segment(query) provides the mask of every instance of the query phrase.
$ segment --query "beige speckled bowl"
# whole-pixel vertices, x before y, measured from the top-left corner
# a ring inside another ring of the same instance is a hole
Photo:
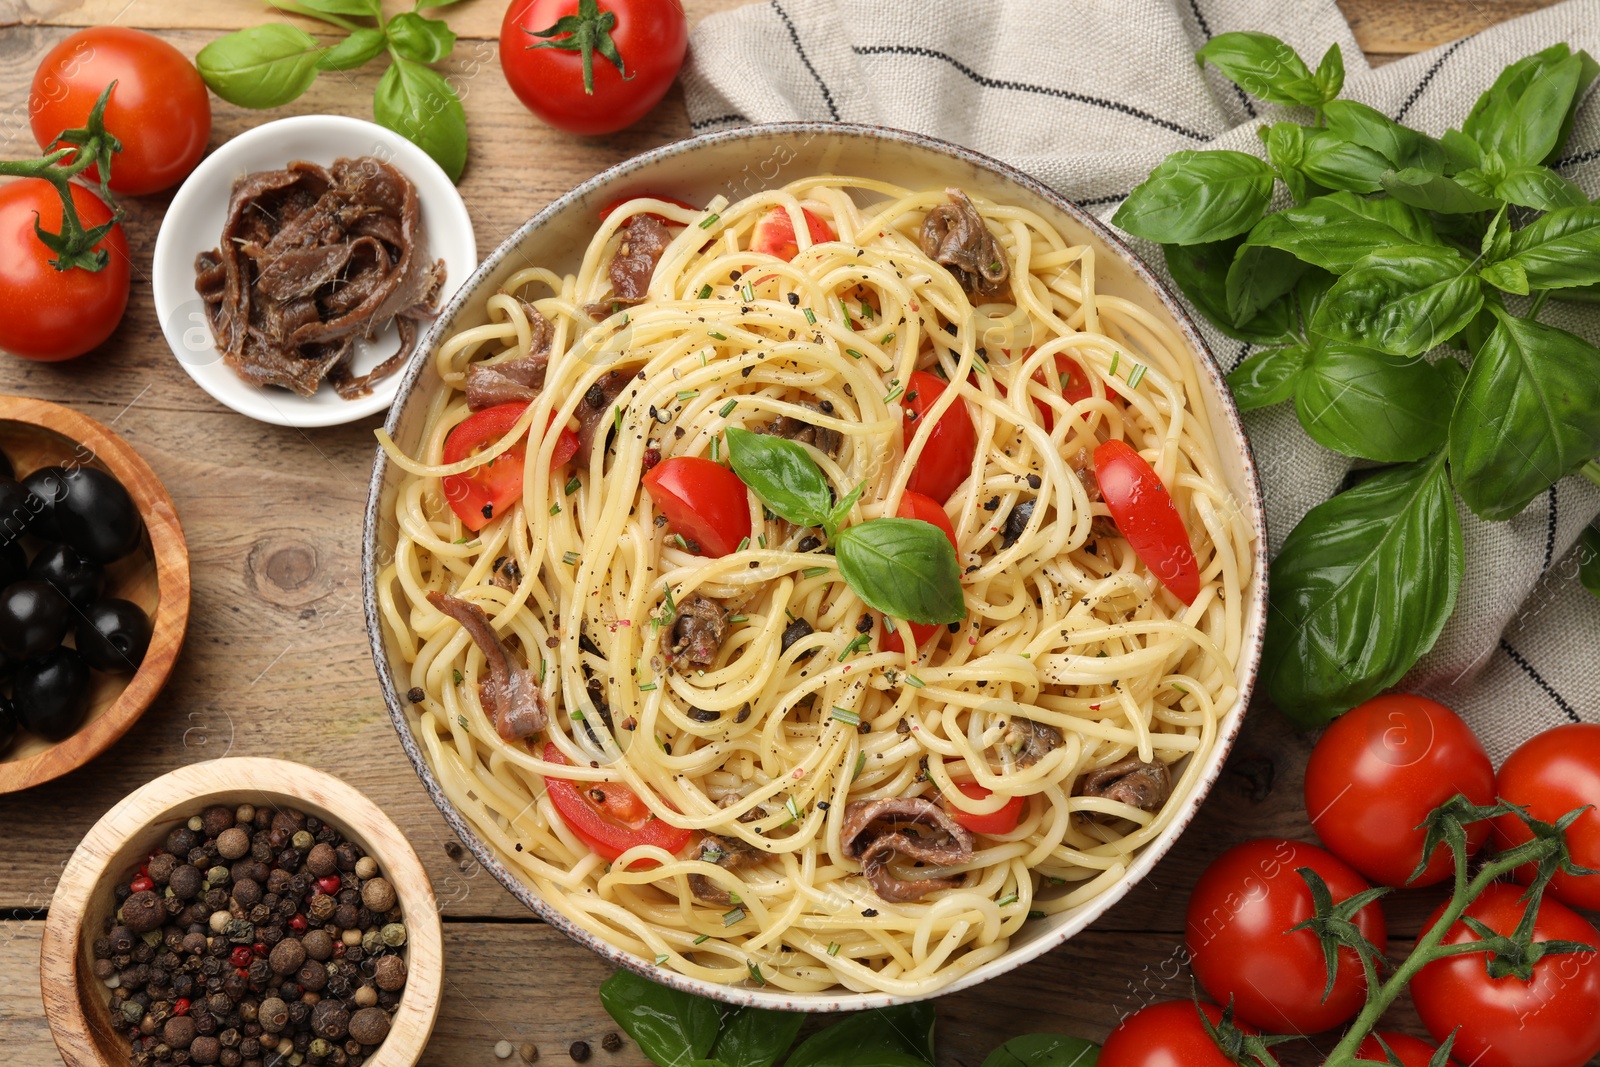
[[[592,235],[600,209],[622,197],[656,192],[700,204],[720,193],[732,200],[806,175],[828,173],[870,177],[914,188],[956,185],[990,198],[1027,207],[1049,219],[1067,239],[1096,247],[1099,291],[1127,298],[1169,324],[1187,341],[1196,362],[1203,403],[1218,434],[1223,475],[1257,537],[1255,579],[1245,590],[1245,640],[1238,664],[1239,703],[1229,714],[1221,740],[1205,760],[1197,787],[1183,800],[1168,828],[1138,855],[1125,879],[1082,907],[1028,923],[1005,953],[938,991],[943,993],[976,985],[1056,947],[1099,917],[1152,869],[1187,825],[1214,782],[1237,732],[1255,680],[1265,619],[1266,539],[1260,489],[1252,456],[1222,372],[1182,308],[1148,269],[1105,226],[1034,179],[995,160],[945,142],[897,130],[846,124],[790,123],[738,128],[671,144],[624,162],[583,183],[533,217],[491,254],[445,308],[418,349],[430,353],[444,336],[485,321],[482,301],[516,270],[535,265],[573,272]],[[664,984],[724,1001],[777,1009],[826,1012],[877,1007],[912,999],[838,989],[809,994],[709,983],[680,975],[596,938],[573,925],[505,864],[446,798],[413,733],[411,705],[403,699],[404,660],[391,648],[378,616],[375,582],[377,560],[393,553],[395,529],[379,519],[390,512],[401,472],[379,451],[373,472],[365,528],[364,560],[367,624],[379,679],[401,741],[437,806],[477,859],[518,898],[545,919],[603,957]],[[402,449],[414,452],[430,401],[440,384],[426,358],[409,367],[385,426]]]

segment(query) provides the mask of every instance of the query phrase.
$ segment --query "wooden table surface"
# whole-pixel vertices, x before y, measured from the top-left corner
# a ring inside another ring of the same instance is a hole
[[[278,756],[330,770],[368,794],[400,824],[428,867],[446,919],[446,995],[424,1065],[493,1065],[496,1041],[536,1042],[547,1062],[566,1063],[569,1042],[589,1040],[598,1067],[635,1067],[646,1062],[631,1042],[614,1055],[599,1051],[599,1037],[613,1028],[593,991],[609,968],[532,916],[461,849],[419,784],[391,728],[375,683],[360,606],[360,518],[378,418],[326,430],[299,431],[256,423],[213,402],[175,367],[152,308],[147,281],[153,244],[169,195],[131,200],[126,227],[134,258],[134,291],[124,324],[98,352],[59,366],[0,359],[0,390],[62,402],[111,425],[138,449],[167,485],[178,507],[191,549],[194,600],[187,644],[165,693],[117,747],[76,773],[0,801],[0,1061],[17,1067],[46,1067],[59,1061],[43,1018],[37,976],[40,931],[58,877],[79,836],[122,795],[177,765],[233,754]],[[1058,950],[982,988],[939,1000],[941,1062],[976,1067],[993,1046],[1017,1033],[1054,1031],[1101,1040],[1120,1016],[1155,998],[1188,994],[1181,935],[1187,892],[1209,859],[1238,840],[1267,835],[1310,837],[1299,790],[1308,744],[1262,707],[1252,713],[1224,774],[1193,825],[1156,872],[1089,930]],[[521,108],[498,73],[494,52],[503,2],[470,0],[442,12],[462,38],[454,53],[471,131],[471,156],[461,188],[484,253],[550,200],[601,169],[690,132],[677,89],[638,126],[607,138],[579,139],[542,127]],[[38,56],[75,27],[111,22],[157,31],[189,57],[221,32],[283,17],[251,0],[0,0],[0,152],[10,159],[33,154],[26,118],[27,86]],[[1373,63],[1420,51],[1544,5],[1543,0],[1340,0]],[[214,101],[213,147],[271,116],[320,112],[365,115],[380,64],[342,78],[324,77],[301,99],[266,116]],[[1391,925],[1413,933],[1436,899],[1424,891],[1397,902]],[[742,0],[685,0],[691,23]],[[1404,1005],[1393,1014],[1399,1029],[1419,1029]],[[1294,1062],[1318,1062],[1310,1049]]]

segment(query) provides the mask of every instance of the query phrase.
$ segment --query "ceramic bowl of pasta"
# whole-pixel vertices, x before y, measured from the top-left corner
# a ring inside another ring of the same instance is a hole
[[[727,1001],[798,1010],[858,1009],[963,988],[1020,965],[1081,930],[1145,875],[1192,817],[1239,726],[1255,672],[1264,616],[1264,524],[1251,456],[1219,370],[1178,305],[1106,229],[1025,175],[952,145],[876,128],[800,123],[721,132],[659,149],[596,176],[531,219],[481,266],[432,327],[382,432],[366,521],[366,609],[378,674],[404,745],[439,807],[480,861],[536,912],[607,958],[663,982]]]

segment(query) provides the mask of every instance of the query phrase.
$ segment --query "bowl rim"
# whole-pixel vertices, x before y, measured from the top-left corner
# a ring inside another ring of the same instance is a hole
[[[29,757],[0,762],[0,794],[19,791],[69,773],[90,762],[122,737],[153,703],[171,674],[182,647],[189,618],[191,594],[188,547],[175,507],[162,481],[132,446],[107,426],[66,406],[29,397],[0,395],[0,421],[26,423],[62,436],[76,443],[124,484],[137,483],[141,499],[136,501],[147,532],[156,573],[157,599],[148,654],[109,707],[70,736]]]
[[[264,144],[341,132],[355,144],[361,139],[372,140],[391,153],[394,164],[413,184],[423,205],[429,250],[441,258],[470,249],[467,260],[478,260],[475,234],[467,207],[455,184],[427,153],[400,134],[367,120],[345,115],[311,114],[280,118],[253,127],[226,141],[197,165],[174,194],[158,230],[152,258],[150,285],[162,338],[176,362],[207,395],[230,410],[268,424],[302,428],[319,428],[340,425],[386,411],[395,400],[401,379],[422,348],[420,336],[405,365],[376,386],[370,395],[324,407],[304,405],[305,397],[273,387],[257,387],[250,403],[240,405],[213,389],[204,367],[224,365],[213,338],[207,333],[217,360],[199,367],[179,356],[184,328],[171,317],[193,293],[192,286],[175,294],[166,283],[167,262],[187,244],[187,228],[176,224],[200,197],[220,184],[230,189],[240,170],[234,159]],[[470,277],[457,281],[446,275],[441,296],[451,298]],[[282,151],[281,167],[305,155]],[[431,218],[429,208],[447,208],[444,218]],[[440,204],[426,203],[435,194]]]
[[[402,746],[442,816],[472,854],[512,895],[541,918],[606,960],[671,988],[735,1005],[804,1012],[854,1011],[903,1004],[960,991],[1024,964],[1059,946],[1101,916],[1125,896],[1167,852],[1191,822],[1218,777],[1241,728],[1259,668],[1264,629],[1268,556],[1265,506],[1255,457],[1222,370],[1184,305],[1109,226],[1028,173],[967,147],[911,131],[861,123],[794,121],[739,126],[674,141],[619,162],[570,189],[519,226],[480,265],[445,304],[418,344],[419,353],[432,353],[445,329],[471,300],[487,276],[531,234],[594,191],[667,159],[709,146],[790,135],[845,137],[893,141],[963,161],[1022,187],[1085,227],[1128,266],[1171,316],[1220,402],[1219,439],[1232,440],[1243,470],[1246,494],[1242,507],[1256,535],[1253,581],[1257,586],[1255,609],[1247,613],[1240,665],[1243,669],[1237,710],[1220,730],[1213,761],[1168,827],[1139,851],[1124,877],[1085,906],[1081,915],[1017,950],[1013,949],[930,993],[910,995],[852,991],[840,985],[814,993],[795,993],[708,982],[656,965],[579,927],[507,868],[444,793],[412,731],[387,658],[377,600],[376,567],[380,501],[390,461],[381,446],[376,450],[363,525],[363,607],[378,681]],[[419,357],[404,371],[384,428],[391,436],[397,431],[401,412],[431,360]]]
[[[90,1022],[82,1001],[86,991],[99,991],[102,983],[81,973],[84,914],[109,873],[110,862],[129,840],[186,805],[200,805],[219,795],[246,793],[260,796],[269,803],[313,804],[328,811],[344,833],[359,838],[370,854],[378,855],[384,872],[399,893],[407,930],[407,980],[387,1037],[367,1063],[375,1067],[413,1067],[424,1051],[438,1013],[443,982],[443,939],[439,905],[421,861],[400,828],[372,800],[343,780],[309,765],[265,757],[225,757],[179,767],[143,785],[114,804],[82,838],[63,870],[48,910],[40,948],[40,983],[47,1024],[66,1067],[125,1067],[123,1063],[105,1064],[89,1034]]]

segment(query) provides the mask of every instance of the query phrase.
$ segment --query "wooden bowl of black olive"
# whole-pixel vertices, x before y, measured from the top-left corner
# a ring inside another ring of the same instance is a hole
[[[95,420],[63,406],[25,397],[0,396],[0,793],[16,791],[55,778],[88,762],[118,740],[148,707],[162,688],[181,648],[189,614],[190,586],[187,546],[172,500],[150,467],[122,438]]]

